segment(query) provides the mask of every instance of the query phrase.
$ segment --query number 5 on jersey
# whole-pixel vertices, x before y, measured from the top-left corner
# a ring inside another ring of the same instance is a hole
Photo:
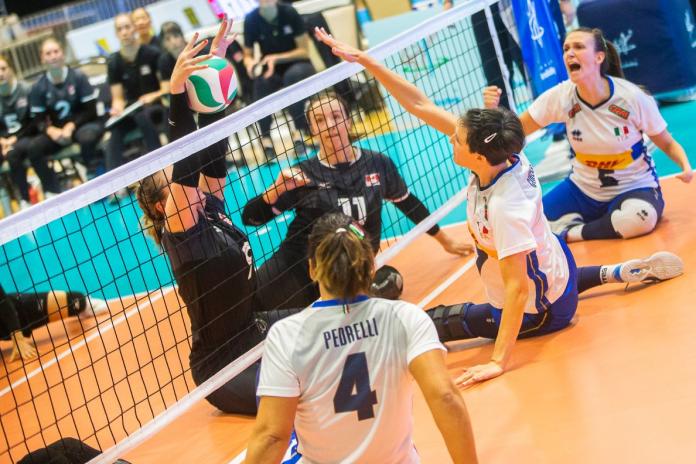
[[[375,415],[373,406],[377,403],[377,398],[376,391],[371,390],[368,367],[365,352],[351,354],[347,357],[339,384],[334,399],[334,404],[335,412],[338,413],[357,411],[359,421],[374,418]]]

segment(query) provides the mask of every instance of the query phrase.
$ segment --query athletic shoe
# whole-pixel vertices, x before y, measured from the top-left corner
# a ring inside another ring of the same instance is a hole
[[[634,259],[627,261],[620,266],[620,276],[623,282],[630,283],[654,283],[659,282],[673,278],[683,274],[683,261],[676,255],[667,251],[662,251],[654,254],[647,258],[641,259]]]
[[[22,199],[19,203],[19,208],[20,210],[24,210],[28,209],[32,206],[30,202],[27,201]]]
[[[86,304],[85,309],[81,314],[80,312],[80,317],[95,317],[102,314],[109,314],[109,309],[108,305],[105,300],[90,297],[86,297]]]

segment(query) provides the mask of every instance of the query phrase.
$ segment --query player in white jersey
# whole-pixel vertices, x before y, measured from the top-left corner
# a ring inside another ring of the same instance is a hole
[[[591,287],[611,282],[659,281],[682,274],[683,264],[677,256],[666,252],[657,253],[646,259],[638,259],[615,265],[577,268],[572,255],[566,244],[553,234],[544,213],[541,191],[530,164],[521,152],[526,137],[521,121],[513,112],[501,109],[472,109],[460,118],[436,106],[422,91],[363,52],[339,42],[320,30],[317,37],[332,48],[333,53],[344,59],[362,64],[390,93],[405,109],[437,130],[449,136],[453,147],[455,163],[473,172],[468,191],[467,211],[470,231],[476,243],[478,269],[481,275],[488,299],[486,304],[467,303],[431,309],[428,313],[435,322],[441,341],[477,337],[495,338],[495,345],[490,363],[467,368],[457,380],[462,387],[503,374],[517,338],[546,334],[562,329],[569,324],[577,308],[579,293]]]
[[[432,322],[422,310],[410,303],[367,297],[374,273],[374,258],[369,239],[351,218],[341,213],[329,213],[316,222],[309,238],[309,273],[320,287],[320,300],[301,312],[278,322],[271,328],[266,339],[257,394],[261,397],[256,426],[247,452],[247,462],[281,462],[294,424],[299,445],[302,463],[418,463],[419,458],[412,440],[412,376],[420,386],[455,463],[476,463],[476,457],[472,433],[464,401],[449,375],[444,362],[445,351]]]
[[[544,197],[544,210],[554,230],[569,242],[582,240],[637,237],[653,231],[662,214],[664,203],[653,161],[646,149],[643,138],[645,134],[683,170],[677,178],[689,183],[693,176],[692,169],[683,147],[672,138],[653,98],[636,85],[624,79],[618,54],[612,44],[606,42],[600,29],[581,28],[567,34],[564,44],[564,60],[570,78],[542,94],[520,117],[527,135],[553,123],[565,122],[567,135],[574,155],[572,173],[565,180]],[[495,86],[484,89],[485,107],[497,107],[502,91]]]

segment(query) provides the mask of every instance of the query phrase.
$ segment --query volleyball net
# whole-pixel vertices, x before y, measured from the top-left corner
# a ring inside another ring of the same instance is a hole
[[[232,223],[247,234],[257,269],[277,252],[295,216],[291,207],[260,226],[243,225],[244,206],[273,184],[281,171],[319,155],[319,135],[302,134],[299,144],[292,136],[297,132],[292,115],[298,103],[332,91],[349,101],[352,146],[383,154],[392,161],[411,193],[423,202],[431,214],[417,226],[390,202],[381,209],[381,243],[378,264],[385,264],[397,253],[436,224],[444,225],[465,220],[462,204],[468,174],[453,163],[448,139],[409,115],[357,64],[342,63],[244,108],[102,176],[0,222],[0,282],[20,311],[44,295],[59,291],[72,292],[37,310],[51,312],[42,323],[19,321],[39,353],[35,360],[10,360],[12,342],[3,342],[0,384],[0,462],[12,462],[61,438],[73,437],[107,453],[98,462],[112,462],[162,426],[260,358],[260,344],[225,367],[216,365],[213,358],[233,350],[254,326],[230,335],[220,347],[196,364],[210,363],[208,380],[195,384],[190,358],[193,331],[184,300],[179,293],[168,255],[152,241],[133,190],[142,180],[169,172],[172,165],[223,140],[228,167],[224,195],[225,210]],[[496,54],[484,58],[498,62],[505,77],[508,72],[490,11],[483,9],[495,1],[476,0],[431,18],[371,48],[371,54],[421,88],[437,104],[456,114],[482,105],[481,91],[486,81],[476,35],[472,26],[472,14],[483,18]],[[92,317],[75,317],[65,307],[77,292],[108,303],[108,311]],[[519,110],[530,102],[523,71],[513,69],[508,90]],[[336,207],[363,222],[368,212],[358,199],[339,197]],[[277,157],[270,160],[262,142],[257,122],[271,116],[271,137]],[[225,322],[225,314],[216,314],[195,330],[200,334]],[[376,185],[386,181],[369,173],[361,181]],[[224,311],[233,313],[242,302],[230,301]],[[116,202],[114,194],[130,188],[130,193]],[[189,272],[205,267],[205,261],[197,263]]]

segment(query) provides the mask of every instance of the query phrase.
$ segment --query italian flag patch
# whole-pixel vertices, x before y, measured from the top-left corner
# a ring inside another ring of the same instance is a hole
[[[615,136],[619,137],[623,135],[627,135],[629,134],[629,130],[627,126],[622,126],[624,127],[615,127],[614,130]]]

